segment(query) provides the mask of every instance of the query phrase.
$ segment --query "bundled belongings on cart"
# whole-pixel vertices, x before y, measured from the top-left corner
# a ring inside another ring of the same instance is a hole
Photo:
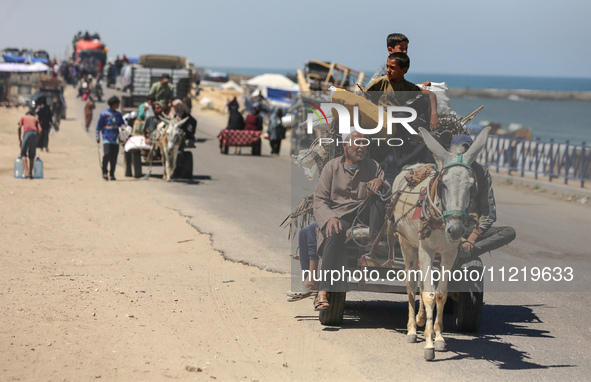
[[[339,114],[330,110],[325,111],[326,119],[315,119],[312,124],[316,138],[308,149],[301,150],[298,154],[292,156],[296,165],[303,168],[307,179],[312,180],[321,172],[324,165],[330,160],[342,154],[342,147],[335,144],[342,136],[339,131]],[[446,83],[433,83],[428,89],[434,91],[438,96],[437,108],[440,120],[440,127],[431,134],[444,144],[448,144],[455,135],[467,133],[467,124],[484,107],[480,107],[473,112],[464,117],[459,117],[451,109]],[[379,113],[380,107],[362,96],[361,92],[355,93],[332,87],[330,103],[341,105],[349,112],[349,116],[357,115],[365,126],[377,126],[379,122],[387,120],[386,109],[382,109],[382,117]],[[297,232],[297,230],[313,221],[312,200],[312,194],[302,200],[293,212],[286,219],[281,225],[285,225],[289,220],[289,237],[293,237]],[[388,154],[384,152],[389,146],[369,145],[369,156],[382,164],[389,159]],[[385,123],[383,129],[370,137],[387,139],[397,136],[398,132],[405,130],[397,126],[393,127],[391,134],[389,134]],[[394,174],[386,178],[391,181],[400,171],[402,167],[414,163],[403,157],[396,160]],[[297,130],[305,133],[307,125],[305,120]],[[412,138],[420,145],[422,141],[422,136],[418,135]],[[425,120],[416,122],[418,125],[425,124]],[[328,100],[323,100],[316,103],[318,105]],[[350,126],[354,125],[349,121],[345,121]],[[354,108],[358,110],[356,114]],[[410,155],[415,155],[411,151]]]
[[[410,257],[414,253],[406,248],[410,238],[415,249],[417,240],[426,240],[424,248],[439,253],[439,257],[431,253],[429,266],[435,269],[444,265],[453,270],[469,266],[480,272],[483,264],[477,259],[470,263],[464,262],[448,263],[455,258],[459,241],[449,237],[443,226],[452,227],[457,228],[459,219],[449,219],[451,215],[468,214],[463,210],[445,210],[441,205],[449,203],[453,193],[438,193],[438,182],[443,169],[438,170],[432,162],[445,160],[445,169],[454,166],[453,172],[463,176],[442,178],[441,183],[455,181],[461,195],[469,195],[468,169],[484,146],[487,131],[480,138],[476,148],[466,154],[467,159],[464,163],[460,153],[457,157],[445,149],[455,135],[468,133],[466,125],[483,107],[463,118],[456,115],[449,106],[449,98],[445,98],[445,86],[441,85],[442,98],[436,105],[439,123],[432,122],[422,114],[431,114],[430,109],[424,110],[425,101],[410,96],[404,106],[386,107],[372,103],[361,94],[335,90],[330,93],[330,100],[305,100],[303,104],[316,107],[318,114],[311,110],[317,117],[306,118],[293,130],[305,134],[313,133],[315,138],[309,147],[292,156],[298,166],[303,167],[307,178],[311,180],[321,173],[327,163],[343,154],[345,141],[355,127],[356,132],[372,130],[370,134],[355,135],[355,139],[376,140],[404,139],[406,147],[373,144],[354,143],[359,154],[360,147],[367,146],[367,156],[381,163],[390,186],[380,189],[372,190],[376,197],[387,203],[385,214],[379,213],[385,219],[376,237],[376,224],[372,224],[372,235],[360,217],[369,198],[365,198],[355,211],[353,220],[346,232],[344,245],[339,244],[339,267],[350,276],[343,274],[341,289],[327,289],[327,278],[318,280],[318,296],[323,296],[324,300],[315,302],[315,309],[320,311],[319,318],[322,325],[338,325],[342,324],[347,292],[351,290],[372,292],[409,293],[409,304],[413,306],[412,316],[414,320],[414,294],[417,289],[416,284],[406,284],[405,279],[391,279],[388,275],[415,270],[419,261]],[[448,290],[455,306],[454,317],[458,330],[473,331],[478,330],[482,309],[482,283],[473,283],[463,290],[448,288],[445,283],[440,283],[445,302]],[[314,197],[311,195],[303,198],[282,224],[289,226],[289,237],[295,237],[296,231],[314,222]],[[405,124],[392,121],[397,107],[409,109],[418,117]],[[318,268],[310,262],[310,274],[334,271],[329,261]],[[422,313],[429,306],[428,320],[431,324],[432,302],[421,303]],[[427,361],[434,358],[432,345],[425,354]],[[296,301],[299,297],[290,291],[287,301]],[[416,341],[416,333],[411,333],[409,328],[409,342]],[[442,350],[442,341],[435,341],[435,348]],[[437,321],[440,329],[442,308]],[[399,242],[405,244],[403,255]],[[425,126],[433,126],[433,131],[426,130]],[[425,337],[430,336],[430,331],[425,329]],[[326,259],[332,253],[322,253]],[[311,279],[305,279],[302,265],[302,281]],[[320,239],[323,232],[316,230]],[[324,184],[329,178],[322,176]],[[470,202],[464,196],[462,202]],[[366,157],[365,151],[358,156]],[[301,295],[308,296],[311,290]],[[366,274],[378,275],[370,278]]]
[[[304,74],[298,69],[298,82],[301,91],[318,90],[327,90],[332,86],[345,89],[354,90],[357,84],[363,84],[365,80],[365,73],[359,71],[337,62],[325,62],[313,59],[305,64]]]

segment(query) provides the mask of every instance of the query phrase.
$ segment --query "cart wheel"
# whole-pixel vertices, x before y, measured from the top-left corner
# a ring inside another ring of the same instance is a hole
[[[193,173],[193,157],[191,152],[189,152],[185,151],[183,154],[184,158],[183,159],[183,164],[181,177],[185,179],[192,179]]]
[[[467,281],[462,283],[462,291],[458,293],[457,301],[454,301],[454,317],[456,325],[456,329],[461,332],[473,333],[478,331],[480,326],[483,302],[483,289],[484,285],[483,281]],[[483,272],[483,265],[481,259],[475,259],[461,266],[465,268],[469,271],[476,270],[480,273]]]
[[[260,139],[259,141],[253,144],[252,147],[252,155],[256,156],[260,156],[261,154],[261,147],[262,145]]]
[[[192,179],[193,163],[193,158],[191,152],[183,151],[185,152],[179,152],[177,158],[177,165],[173,172],[172,177],[176,179]]]
[[[135,178],[141,178],[142,176],[142,163],[141,154],[140,150],[135,150],[133,151],[132,152],[133,174]]]
[[[129,152],[124,152],[125,174],[125,177],[132,177],[132,153],[131,151]]]
[[[346,297],[346,292],[329,292],[328,297],[329,309],[325,311],[321,311],[319,315],[319,319],[322,325],[328,326],[332,326],[341,325],[343,321],[344,312]]]
[[[454,311],[455,301],[453,296],[452,293],[448,293],[448,297],[446,303],[444,307],[444,314],[453,314]]]

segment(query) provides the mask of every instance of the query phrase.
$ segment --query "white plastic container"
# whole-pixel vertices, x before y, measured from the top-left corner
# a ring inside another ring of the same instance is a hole
[[[33,173],[33,178],[40,179],[44,178],[43,177],[43,164],[42,160],[38,157],[37,157],[34,162]]]
[[[15,160],[14,165],[14,178],[15,178],[19,179],[23,177],[24,171],[24,164],[20,156]]]

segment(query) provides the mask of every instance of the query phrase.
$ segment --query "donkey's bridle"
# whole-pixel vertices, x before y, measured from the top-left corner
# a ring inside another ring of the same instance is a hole
[[[456,161],[448,164],[444,166],[438,176],[439,179],[443,173],[445,169],[456,166],[462,166],[468,168],[471,172],[472,175],[474,175],[474,170],[467,164],[462,162],[463,154],[457,154]],[[446,217],[456,215],[461,215],[463,222],[468,218],[468,214],[466,210],[443,210],[442,215],[442,219],[445,224],[446,222]],[[443,199],[441,199],[441,193],[438,185],[437,190],[438,195],[443,203]],[[437,182],[439,183],[440,178]]]

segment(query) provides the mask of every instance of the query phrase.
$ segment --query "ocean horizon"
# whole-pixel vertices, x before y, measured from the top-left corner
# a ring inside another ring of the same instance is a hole
[[[429,73],[408,73],[405,77],[408,81],[416,83],[427,81],[438,82],[446,82],[449,88],[466,89],[491,89],[514,90],[522,89],[529,90],[564,91],[591,91],[591,78],[563,77],[544,77],[509,75],[488,75]],[[266,73],[287,74],[295,75],[297,70],[296,68],[291,69],[287,68],[252,68],[205,66],[204,69],[213,71],[236,75],[255,76]],[[366,75],[366,81],[369,80],[375,71],[363,71]]]

